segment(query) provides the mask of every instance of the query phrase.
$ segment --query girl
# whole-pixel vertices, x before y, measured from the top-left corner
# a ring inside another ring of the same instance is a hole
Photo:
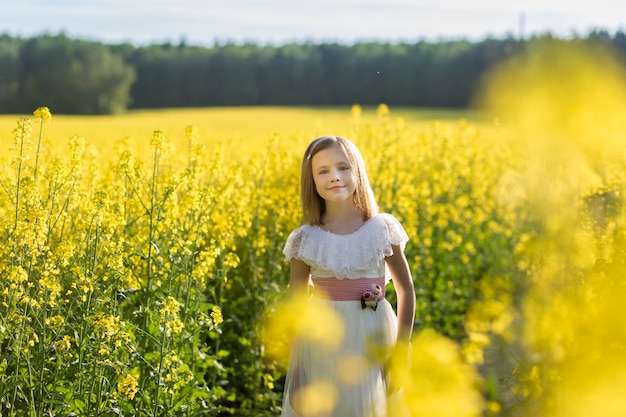
[[[339,324],[342,337],[333,350],[314,344],[310,338],[301,338],[293,343],[284,394],[282,416],[379,417],[387,415],[386,396],[389,386],[380,352],[388,352],[396,342],[408,345],[412,330],[415,311],[415,294],[408,264],[403,252],[408,237],[399,222],[389,214],[379,214],[361,155],[353,143],[346,138],[335,136],[324,136],[314,140],[307,148],[302,161],[301,178],[301,203],[306,224],[290,233],[283,252],[290,263],[290,286],[292,295],[306,293],[312,284],[314,294],[308,300],[308,307],[320,310],[330,308],[341,323],[319,323],[319,331]],[[397,294],[397,318],[388,300],[384,300],[384,288],[391,278]]]

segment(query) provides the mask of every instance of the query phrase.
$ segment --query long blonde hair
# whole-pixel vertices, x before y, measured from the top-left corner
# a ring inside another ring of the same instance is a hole
[[[378,210],[377,205],[366,171],[364,161],[357,147],[348,139],[338,136],[322,136],[312,141],[308,146],[303,157],[301,171],[301,201],[304,219],[310,225],[321,225],[326,208],[325,201],[317,192],[313,178],[312,161],[313,156],[322,150],[337,145],[342,151],[348,160],[350,167],[356,178],[356,189],[353,196],[355,207],[363,213],[364,221],[377,214]]]

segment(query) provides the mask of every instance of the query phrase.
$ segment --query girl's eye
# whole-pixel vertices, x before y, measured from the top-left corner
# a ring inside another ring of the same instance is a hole
[[[328,172],[328,170],[322,170],[318,172],[320,173],[318,174],[324,174]]]
[[[347,166],[343,166],[339,168],[340,170],[344,171],[349,169],[349,167]]]

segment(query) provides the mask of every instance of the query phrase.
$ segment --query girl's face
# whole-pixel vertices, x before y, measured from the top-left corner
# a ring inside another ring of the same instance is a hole
[[[338,203],[347,201],[352,202],[352,197],[356,189],[356,178],[348,160],[343,152],[338,146],[334,145],[320,151],[313,156],[311,161],[313,178],[318,194],[328,203]]]

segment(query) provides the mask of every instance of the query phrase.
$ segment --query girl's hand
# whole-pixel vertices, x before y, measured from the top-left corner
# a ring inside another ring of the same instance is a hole
[[[395,376],[400,371],[404,373],[411,368],[411,362],[412,348],[411,344],[399,343],[394,348],[391,356],[385,363],[383,367],[383,374],[387,390],[387,394],[390,395],[396,393],[401,390],[402,385]]]
[[[404,343],[408,345],[410,342],[414,322],[415,310],[415,291],[408,263],[402,249],[397,245],[392,245],[393,254],[385,259],[390,272],[397,297],[397,304],[398,326],[396,343]]]

